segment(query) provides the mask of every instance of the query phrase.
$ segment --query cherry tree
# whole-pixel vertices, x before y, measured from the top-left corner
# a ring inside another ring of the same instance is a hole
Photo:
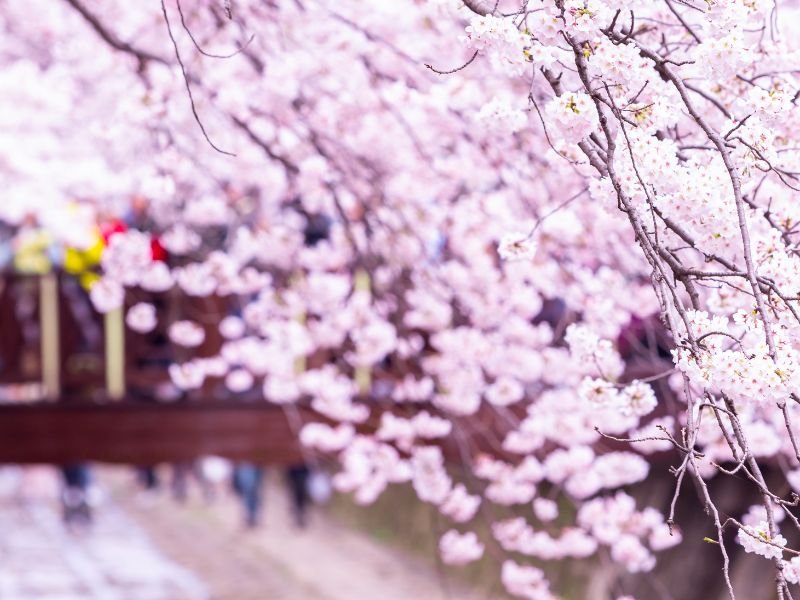
[[[202,319],[181,315],[168,323],[169,337],[191,353],[168,369],[173,385],[189,392],[220,380],[234,395],[255,391],[289,411],[306,403],[321,416],[297,433],[309,449],[339,456],[335,487],[369,504],[392,483],[407,483],[451,523],[439,543],[442,561],[460,566],[492,553],[509,594],[542,600],[560,593],[547,579],[547,562],[605,556],[631,574],[653,570],[658,553],[681,543],[679,500],[689,484],[698,490],[729,597],[736,597],[729,561],[732,543],[773,563],[778,597],[789,598],[800,579],[800,555],[781,532],[796,536],[800,456],[795,434],[798,393],[798,274],[795,146],[798,54],[792,23],[799,17],[794,3],[759,0],[436,0],[375,3],[369,10],[354,0],[121,3],[36,1],[6,7],[2,21],[0,88],[7,106],[0,123],[2,219],[15,226],[14,255],[66,263],[74,256],[100,312],[126,306],[126,292],[178,290],[191,298],[218,298],[226,310]],[[761,502],[732,515],[720,510],[710,482],[725,476],[747,480]],[[666,473],[671,460],[674,492],[665,513],[633,493]],[[126,322],[133,332],[148,332],[162,317],[148,301],[127,302]],[[224,340],[217,353],[191,355],[207,336],[209,319]],[[767,484],[766,469],[781,472],[780,486]]]

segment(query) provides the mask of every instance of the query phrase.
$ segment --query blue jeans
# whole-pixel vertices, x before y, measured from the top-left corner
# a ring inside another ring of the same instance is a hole
[[[249,526],[253,526],[257,525],[261,506],[264,471],[264,467],[248,463],[239,463],[234,466],[233,479],[234,477],[234,488],[242,499],[244,505],[246,517],[246,521]]]

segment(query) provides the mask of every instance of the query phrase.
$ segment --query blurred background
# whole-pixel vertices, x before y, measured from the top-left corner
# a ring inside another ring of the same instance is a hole
[[[0,247],[6,259],[0,289],[0,462],[0,599],[155,599],[374,598],[503,597],[496,573],[483,582],[480,567],[467,578],[440,565],[436,545],[443,526],[437,511],[415,502],[411,489],[400,489],[369,510],[354,505],[348,497],[332,495],[331,464],[301,448],[297,440],[298,409],[280,410],[213,377],[191,392],[175,385],[167,367],[186,349],[171,341],[166,327],[177,311],[204,314],[204,341],[192,352],[212,357],[221,347],[220,322],[230,311],[230,301],[222,298],[191,298],[175,290],[162,293],[134,290],[124,302],[128,308],[145,299],[156,307],[158,326],[142,334],[123,322],[123,309],[100,313],[90,297],[102,251],[114,234],[126,230],[130,222],[114,216],[97,221],[97,246],[80,252],[55,241],[31,212],[20,226],[4,228]],[[153,260],[167,261],[169,256],[154,237]],[[309,240],[321,234],[308,227]]]

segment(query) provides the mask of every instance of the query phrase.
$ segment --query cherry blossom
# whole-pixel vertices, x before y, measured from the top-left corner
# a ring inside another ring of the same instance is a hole
[[[199,388],[203,383],[205,379],[205,373],[202,365],[196,362],[187,362],[180,364],[172,364],[169,368],[169,374],[172,381],[180,390],[190,390]]]
[[[481,497],[476,495],[470,495],[463,484],[457,484],[452,489],[449,494],[439,506],[439,510],[444,514],[456,522],[466,522],[471,520],[475,515],[481,503]]]
[[[548,123],[561,139],[568,143],[578,143],[590,135],[598,125],[598,113],[592,101],[588,95],[580,93],[575,93],[552,99],[547,105],[544,110]]]
[[[300,435],[300,441],[306,446],[319,449],[326,452],[338,451],[348,446],[355,436],[355,430],[353,426],[349,424],[341,424],[335,427],[320,423],[308,423],[303,428]]]
[[[187,347],[194,347],[199,345],[205,340],[205,333],[203,328],[196,323],[188,320],[182,320],[171,324],[168,330],[169,337],[176,344]]]
[[[550,600],[556,597],[549,592],[549,586],[543,572],[539,569],[529,566],[524,566],[509,560],[504,562],[502,568],[502,580],[507,590],[513,595],[530,600]]]
[[[783,553],[782,549],[787,543],[786,538],[779,534],[771,534],[769,524],[765,521],[761,521],[758,525],[741,527],[737,535],[737,540],[744,548],[746,552],[758,554],[766,558],[781,558]]]
[[[553,501],[545,498],[536,498],[533,502],[533,507],[536,517],[542,521],[551,521],[557,518],[559,513],[557,504]]]
[[[466,28],[465,41],[469,47],[486,52],[495,67],[510,75],[520,75],[526,67],[527,59],[525,51],[528,41],[525,35],[508,19],[488,15],[474,17]]]
[[[439,547],[443,562],[447,564],[462,565],[478,559],[483,555],[484,549],[484,545],[479,541],[475,532],[469,532],[462,534],[454,530],[449,530],[440,538]]]
[[[244,392],[252,388],[254,382],[254,378],[250,371],[243,369],[236,369],[230,371],[225,378],[225,384],[228,389],[233,392],[236,393]]]
[[[172,275],[165,263],[158,261],[154,261],[147,266],[145,272],[141,275],[140,286],[147,291],[156,292],[163,292],[171,288],[174,283]]]
[[[106,313],[122,306],[124,302],[124,288],[117,282],[108,278],[103,278],[92,285],[90,296],[95,309],[102,313]]]
[[[230,315],[220,320],[219,327],[220,333],[227,339],[234,339],[242,337],[246,330],[246,326],[244,322],[240,317]]]
[[[529,259],[534,256],[536,249],[536,245],[529,235],[518,233],[510,233],[503,236],[498,247],[498,252],[503,259],[510,260],[520,260]]]
[[[144,303],[137,303],[129,308],[126,314],[125,322],[131,329],[139,333],[147,333],[153,330],[157,324],[157,317],[155,308],[152,304]]]

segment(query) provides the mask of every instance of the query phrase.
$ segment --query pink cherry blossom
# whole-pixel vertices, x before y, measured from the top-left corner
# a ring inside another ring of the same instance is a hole
[[[124,302],[124,289],[121,284],[114,280],[109,278],[103,278],[93,284],[90,293],[90,297],[93,305],[98,312],[105,313],[121,307]]]
[[[125,320],[127,325],[133,330],[139,333],[147,333],[153,330],[157,324],[157,317],[155,308],[152,304],[144,303],[137,303],[128,309]]]
[[[529,235],[520,233],[508,233],[503,236],[498,246],[498,252],[501,258],[508,260],[525,260],[530,259],[535,255],[536,249],[536,245]]]
[[[246,326],[244,322],[241,318],[234,316],[227,316],[220,321],[219,328],[221,334],[227,339],[233,339],[240,338],[245,332]]]
[[[483,555],[484,549],[484,545],[478,539],[477,535],[472,531],[461,534],[454,530],[449,530],[440,538],[439,547],[443,562],[447,564],[458,565],[462,565],[479,559]]]
[[[244,369],[236,369],[230,371],[225,378],[225,385],[231,392],[238,393],[244,392],[252,388],[254,381],[253,375],[248,371]]]
[[[139,284],[143,289],[153,292],[163,292],[171,288],[174,283],[172,275],[164,262],[154,261],[147,266],[145,271],[141,276]]]
[[[198,324],[192,321],[186,320],[181,320],[170,325],[168,329],[168,335],[173,342],[179,345],[191,348],[202,344],[205,338],[205,333],[203,328]]]

